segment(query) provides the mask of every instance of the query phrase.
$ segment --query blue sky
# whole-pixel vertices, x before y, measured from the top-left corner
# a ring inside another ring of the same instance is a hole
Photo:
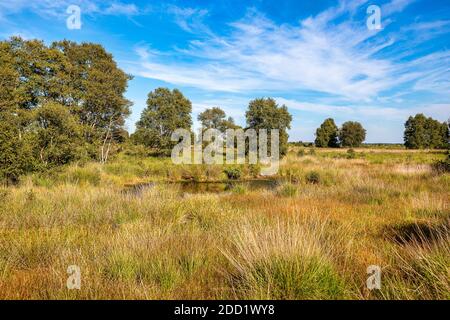
[[[6,39],[13,35],[42,39],[48,43],[65,38],[80,42],[84,41],[101,43],[115,58],[121,68],[134,76],[126,96],[134,102],[133,113],[127,122],[128,130],[133,131],[150,91],[161,86],[180,89],[193,103],[193,119],[206,108],[217,106],[222,108],[240,124],[245,124],[245,111],[250,100],[257,97],[273,97],[281,104],[286,104],[294,118],[289,140],[313,141],[316,129],[326,117],[333,117],[339,125],[348,120],[360,121],[367,130],[367,142],[402,142],[404,123],[409,115],[421,112],[445,122],[450,116],[450,0],[363,0],[347,1],[279,0],[227,1],[223,0],[155,1],[43,0],[0,0],[0,39]],[[78,5],[81,9],[82,28],[78,30],[70,30],[66,27],[67,9],[70,5]],[[367,9],[372,4],[381,8],[381,30],[367,29]]]

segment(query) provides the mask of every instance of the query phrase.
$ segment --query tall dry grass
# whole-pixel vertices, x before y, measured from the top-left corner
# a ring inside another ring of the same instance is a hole
[[[395,152],[391,160],[386,153],[375,153],[367,158],[359,154],[355,159],[329,156],[329,151],[316,150],[316,155],[303,155],[293,151],[283,161],[278,178],[280,184],[273,189],[255,191],[242,186],[221,194],[186,194],[176,185],[158,184],[139,193],[128,192],[125,186],[136,182],[177,180],[184,175],[203,175],[202,167],[185,167],[172,170],[166,159],[120,157],[106,166],[91,164],[81,167],[73,166],[47,176],[31,176],[16,188],[0,188],[0,298],[5,299],[449,299],[448,250],[448,232],[450,175],[434,174],[428,170],[429,158],[440,155],[414,152],[411,161],[408,152]],[[368,265],[379,265],[383,270],[381,291],[369,291],[366,287]],[[66,286],[68,265],[78,265],[81,269],[81,290],[68,290]],[[221,179],[222,170],[210,167],[209,176]]]

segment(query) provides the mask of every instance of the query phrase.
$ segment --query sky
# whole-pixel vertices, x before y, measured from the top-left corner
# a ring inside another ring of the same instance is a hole
[[[112,53],[120,68],[135,77],[130,82],[125,96],[133,102],[132,114],[127,121],[127,129],[132,132],[145,106],[148,93],[158,87],[179,88],[193,103],[193,121],[205,108],[220,107],[240,125],[245,125],[245,112],[251,99],[272,96],[281,105],[285,103],[293,117],[290,141],[314,141],[316,128],[327,118],[332,117],[339,126],[346,121],[360,121],[367,130],[367,143],[402,143],[404,124],[410,115],[421,113],[442,121],[450,119],[450,0],[358,0],[350,1],[276,0],[184,0],[155,1],[53,0],[0,0],[0,39],[4,40],[16,34],[26,39],[41,39],[48,43],[62,39],[99,43]],[[81,25],[80,29],[69,29],[66,22],[72,13],[67,10],[73,4],[80,8]],[[368,9],[374,5],[380,10],[379,28],[374,29],[374,11]]]

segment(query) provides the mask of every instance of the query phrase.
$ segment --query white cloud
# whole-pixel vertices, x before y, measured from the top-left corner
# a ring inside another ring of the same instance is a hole
[[[15,0],[13,1],[4,1],[0,2],[0,15],[4,17],[9,15],[13,15],[25,11],[29,11],[37,14],[45,18],[59,18],[64,19],[67,17],[66,12],[67,8],[71,5],[78,5],[81,9],[83,14],[115,15],[120,15],[131,16],[139,14],[140,12],[139,8],[134,4],[125,4],[121,2],[113,2],[112,4],[108,4],[103,1],[95,0],[41,0],[37,1],[21,0]]]
[[[138,15],[139,11],[138,7],[134,4],[129,4],[113,3],[113,4],[106,8],[103,12],[107,15],[124,15],[129,16]]]
[[[403,11],[405,8],[417,0],[392,0],[392,1],[386,4],[381,7],[381,11],[383,16],[388,16],[393,14],[399,12]]]
[[[175,17],[175,22],[184,30],[188,32],[198,32],[200,31],[205,32],[209,32],[209,30],[204,23],[203,20],[208,14],[208,11],[204,9],[188,8],[183,8],[173,5],[169,5],[167,11]]]
[[[194,28],[195,24],[203,26],[202,17],[208,13],[198,9],[187,9],[173,8],[171,13],[176,15],[176,21],[182,29],[198,34],[200,40],[191,41],[188,46],[171,53],[142,59],[138,66],[131,68],[136,75],[160,80],[177,85],[194,87],[209,91],[240,92],[260,91],[285,92],[296,90],[310,90],[329,94],[352,101],[361,101],[368,102],[383,96],[384,92],[398,86],[413,82],[419,82],[411,90],[426,90],[443,92],[448,89],[444,80],[449,74],[442,70],[448,60],[448,52],[443,52],[436,61],[429,59],[427,63],[419,66],[425,58],[404,62],[380,56],[382,50],[396,44],[395,39],[382,37],[382,34],[367,30],[365,23],[344,18],[344,22],[336,23],[336,19],[345,15],[351,15],[367,1],[341,2],[339,6],[327,10],[316,16],[305,19],[297,25],[276,24],[258,12],[251,9],[244,18],[229,24],[233,31],[225,35],[214,34],[202,27]],[[409,0],[394,0],[381,8],[386,17],[402,10],[413,1]],[[423,83],[420,79],[426,79],[428,86]]]
[[[280,97],[275,100],[280,104],[285,104],[289,109],[319,114],[324,116],[335,117],[345,117],[343,118],[353,117],[359,119],[370,119],[382,116],[385,121],[406,120],[410,115],[414,115],[418,113],[422,113],[445,122],[450,115],[450,104],[440,103],[423,104],[411,108],[389,107],[383,107],[372,105],[355,105],[347,106],[308,102],[302,102],[295,100],[282,98]]]

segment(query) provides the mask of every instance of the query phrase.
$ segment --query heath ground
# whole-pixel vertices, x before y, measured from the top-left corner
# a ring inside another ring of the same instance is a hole
[[[27,176],[19,186],[0,188],[0,299],[450,299],[449,266],[450,174],[434,170],[432,164],[445,156],[445,152],[374,149],[315,149],[291,147],[288,156],[284,158],[277,176],[262,179],[256,166],[237,166],[173,165],[169,159],[143,156],[125,151],[105,165],[96,163],[74,164],[51,172]],[[382,267],[381,290],[367,290],[367,269],[371,264]],[[67,290],[67,267],[75,264],[81,269],[81,290]]]

